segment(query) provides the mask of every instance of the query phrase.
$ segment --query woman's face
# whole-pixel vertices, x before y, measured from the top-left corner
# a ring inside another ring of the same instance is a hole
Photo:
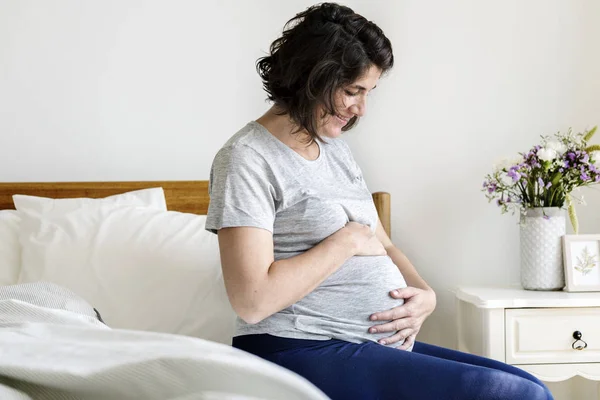
[[[319,135],[331,138],[335,138],[341,135],[343,127],[355,116],[361,117],[365,115],[366,111],[367,96],[371,90],[375,88],[381,75],[381,70],[375,66],[371,66],[363,76],[351,84],[338,90],[335,97],[337,112],[335,116],[328,115],[323,118],[319,131]]]

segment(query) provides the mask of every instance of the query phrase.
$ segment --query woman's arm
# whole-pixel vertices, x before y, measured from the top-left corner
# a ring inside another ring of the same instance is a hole
[[[385,254],[383,247],[375,241],[368,240],[373,236],[369,227],[351,221],[344,227],[311,249],[297,256],[282,260],[274,261],[273,240],[272,233],[264,229],[248,227],[223,228],[218,231],[222,267],[227,294],[234,310],[246,323],[254,324],[296,302],[311,292],[349,258],[359,253],[369,252],[373,255]]]
[[[399,269],[409,287],[395,289],[390,292],[390,296],[397,299],[404,299],[404,304],[398,307],[373,314],[369,317],[373,321],[392,321],[379,325],[375,325],[368,330],[372,333],[385,332],[395,332],[392,336],[379,341],[383,344],[391,344],[403,340],[405,342],[398,348],[405,350],[411,348],[419,331],[426,318],[434,311],[436,304],[436,296],[434,291],[420,276],[412,264],[404,254],[392,244],[380,221],[376,231],[376,237],[381,241],[390,257]]]
[[[392,242],[385,231],[381,222],[379,220],[376,230],[376,236],[383,245],[388,255],[401,272],[408,286],[426,290],[432,290],[430,286],[423,279],[418,273],[415,268],[409,260]]]

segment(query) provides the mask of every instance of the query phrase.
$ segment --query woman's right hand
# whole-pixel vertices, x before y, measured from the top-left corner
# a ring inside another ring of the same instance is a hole
[[[350,221],[338,232],[348,234],[355,250],[354,255],[363,256],[378,256],[387,254],[382,244],[368,226],[356,222]]]
[[[374,234],[363,246],[356,255],[359,256],[381,256],[388,255],[383,245],[377,237]]]

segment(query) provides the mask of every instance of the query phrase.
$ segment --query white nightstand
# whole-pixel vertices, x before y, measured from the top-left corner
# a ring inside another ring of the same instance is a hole
[[[562,381],[578,375],[591,380],[600,381],[600,293],[579,293],[528,291],[519,289],[462,287],[457,289],[458,349],[467,352],[495,359],[518,367],[531,373],[546,382]],[[574,332],[581,332],[581,338],[588,346],[579,350],[573,348],[586,346],[582,341],[575,343]]]

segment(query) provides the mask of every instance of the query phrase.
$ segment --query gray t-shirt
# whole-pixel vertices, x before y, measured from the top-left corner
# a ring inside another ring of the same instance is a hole
[[[273,235],[275,260],[285,259],[305,252],[352,221],[368,225],[375,231],[378,218],[371,194],[365,183],[360,169],[354,160],[347,144],[341,139],[325,139],[327,143],[320,143],[320,156],[314,161],[307,160],[271,134],[259,123],[252,121],[227,141],[214,159],[210,177],[210,204],[205,229],[215,233],[223,227],[255,227],[269,230]],[[333,338],[358,343],[370,340],[374,341],[391,336],[393,332],[370,334],[367,329],[375,324],[368,317],[373,313],[387,310],[402,304],[402,300],[393,299],[389,294],[391,290],[407,286],[397,267],[388,256],[354,256],[347,261],[312,292],[294,304],[255,324],[247,324],[238,317],[235,335],[258,334],[266,333],[280,337],[325,340]],[[400,346],[400,341],[390,346]]]

